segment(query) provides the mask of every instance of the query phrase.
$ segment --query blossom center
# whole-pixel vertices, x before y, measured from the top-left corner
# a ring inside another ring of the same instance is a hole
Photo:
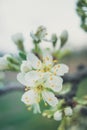
[[[36,92],[41,93],[39,92],[43,91],[44,88],[43,85],[38,85],[35,89]]]
[[[46,66],[43,68],[44,73],[45,72],[46,72],[50,71],[50,67]]]

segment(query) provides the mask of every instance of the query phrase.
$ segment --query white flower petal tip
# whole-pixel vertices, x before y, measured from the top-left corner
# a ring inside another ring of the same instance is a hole
[[[42,66],[42,64],[40,60],[32,53],[28,53],[27,57],[27,61],[28,59],[30,63],[31,62],[32,67],[35,69],[40,69]]]
[[[24,73],[21,73],[17,74],[17,80],[22,84],[26,86],[27,86],[27,82],[25,80],[25,74]]]
[[[69,71],[69,67],[67,65],[63,64],[58,64],[54,66],[51,71],[56,75],[62,76]]]
[[[52,92],[47,91],[43,91],[42,93],[42,97],[44,101],[48,103],[50,106],[54,107],[58,104],[58,100]]]
[[[31,105],[37,103],[37,101],[38,95],[32,90],[28,90],[30,91],[25,92],[22,97],[21,100],[23,102],[27,105]]]
[[[49,75],[47,80],[45,84],[46,87],[51,89],[55,92],[60,92],[62,90],[62,86],[63,80],[61,77],[55,76],[51,74],[52,75]]]
[[[33,87],[35,86],[36,81],[40,80],[43,76],[43,73],[41,72],[34,71],[30,71],[26,73],[19,73],[17,76],[17,80],[22,84],[26,86]]]
[[[58,121],[62,120],[62,112],[58,111],[56,111],[53,116],[54,120]]]
[[[73,112],[71,107],[66,107],[64,110],[65,115],[68,116],[72,116]]]

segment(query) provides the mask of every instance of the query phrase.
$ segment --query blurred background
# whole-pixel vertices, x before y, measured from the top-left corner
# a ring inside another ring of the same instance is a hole
[[[70,72],[72,72],[76,71],[77,66],[82,64],[87,66],[87,32],[83,30],[80,26],[81,21],[76,11],[76,6],[77,0],[47,0],[36,0],[38,1],[32,0],[0,0],[0,54],[4,54],[8,52],[17,53],[17,49],[13,42],[11,38],[12,35],[19,32],[23,33],[25,40],[24,44],[27,51],[31,50],[33,47],[32,42],[31,44],[30,31],[31,31],[35,30],[39,25],[43,25],[48,28],[47,29],[49,34],[54,33],[58,34],[59,35],[63,30],[67,30],[69,34],[69,38],[65,48],[71,49],[72,53],[72,54],[66,58],[62,60],[64,61],[64,63],[68,64],[70,68]],[[40,115],[33,115],[32,112],[27,111],[25,106],[20,100],[22,93],[23,92],[13,92],[6,95],[0,96],[0,130],[30,130],[56,130],[57,128],[58,122],[48,119],[45,118]],[[16,73],[7,72],[5,76],[5,80],[8,82],[10,81],[12,84],[17,83],[18,85],[16,78]],[[48,47],[51,45],[43,43],[42,46],[43,48]],[[81,84],[86,89],[87,81],[86,79],[83,84]],[[81,89],[80,92],[80,96],[82,91],[83,94],[84,93]]]

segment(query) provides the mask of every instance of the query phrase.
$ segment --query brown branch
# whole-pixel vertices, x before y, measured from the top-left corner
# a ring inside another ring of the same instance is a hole
[[[11,92],[14,91],[24,91],[24,87],[22,86],[7,86],[4,88],[0,89],[0,96]]]
[[[68,74],[63,77],[64,83],[70,82],[71,83],[75,82],[79,82],[83,80],[83,79],[87,77],[87,67],[84,67],[80,69],[79,67],[78,71],[72,74]]]

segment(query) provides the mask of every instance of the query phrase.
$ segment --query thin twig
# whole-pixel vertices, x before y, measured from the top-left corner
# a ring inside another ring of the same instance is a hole
[[[7,86],[4,88],[0,89],[0,96],[4,95],[5,94],[9,93],[13,91],[24,91],[24,87],[22,86]]]
[[[79,70],[73,74],[68,74],[63,77],[64,83],[70,82],[70,83],[82,81],[83,79],[87,77],[87,67],[82,68],[84,69]]]

